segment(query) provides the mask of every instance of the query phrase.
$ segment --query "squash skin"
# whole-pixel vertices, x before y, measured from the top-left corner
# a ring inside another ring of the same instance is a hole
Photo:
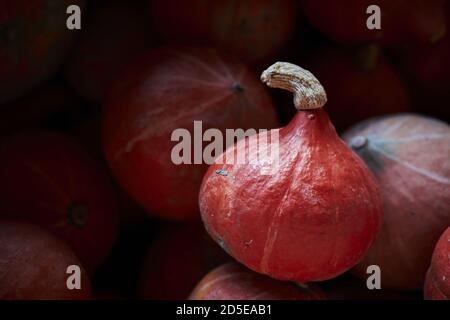
[[[202,279],[191,294],[189,300],[325,300],[326,297],[320,289],[314,284],[299,285],[297,286],[291,283],[278,281],[272,279],[258,274],[251,271],[236,262],[230,262],[219,267],[213,270]]]
[[[424,291],[424,298],[428,300],[450,300],[450,226],[441,236],[437,243],[432,257],[431,264],[426,277]]]
[[[330,279],[348,270],[362,258],[375,238],[379,227],[382,209],[381,200],[375,179],[364,163],[338,137],[324,110],[320,109],[313,111],[299,111],[287,127],[279,129],[280,149],[279,166],[273,175],[261,175],[261,164],[257,162],[242,165],[214,164],[208,170],[204,178],[199,199],[203,221],[211,236],[233,257],[251,269],[277,279],[304,282]],[[249,151],[249,159],[256,159],[256,151],[245,147],[245,141],[240,141],[234,147],[227,150],[223,157],[237,149]],[[251,136],[248,143],[254,143],[258,137]]]
[[[91,288],[89,278],[78,259],[70,249],[61,241],[34,225],[6,220],[1,220],[0,225],[0,267],[0,300],[86,300],[91,298]],[[81,270],[81,289],[69,290],[65,284],[69,276],[66,272],[68,265],[78,265]]]
[[[382,275],[382,287],[387,289],[404,290],[416,290],[423,287],[424,280],[435,244],[441,234],[450,223],[450,186],[450,165],[447,160],[450,153],[450,129],[447,124],[435,119],[413,114],[396,114],[367,120],[352,128],[342,136],[350,146],[357,135],[367,137],[368,143],[356,152],[363,158],[377,178],[382,194],[384,205],[383,223],[377,239],[363,260],[353,271],[361,280],[367,277],[365,270],[368,265],[375,264],[380,266]]]

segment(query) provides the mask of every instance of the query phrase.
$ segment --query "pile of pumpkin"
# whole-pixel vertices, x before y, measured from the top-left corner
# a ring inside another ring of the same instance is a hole
[[[257,0],[183,1],[167,0],[123,1],[0,0],[0,299],[310,299],[450,299],[450,128],[448,124],[450,105],[450,3],[444,0],[378,1],[382,12],[382,30],[368,30],[366,9],[372,1],[350,0],[345,5],[333,0]],[[268,173],[261,170],[267,163],[248,145],[258,140],[258,135],[241,139],[216,158],[215,164],[174,164],[170,156],[176,142],[171,139],[173,131],[181,127],[192,133],[194,121],[202,121],[203,129],[271,129],[279,135],[279,158]],[[66,29],[66,7],[72,3],[82,7],[82,30]],[[68,266],[81,266],[81,289],[67,289]],[[243,151],[248,161],[236,164],[219,161]],[[368,289],[372,270],[379,271],[378,288]],[[269,90],[267,86],[292,91]]]

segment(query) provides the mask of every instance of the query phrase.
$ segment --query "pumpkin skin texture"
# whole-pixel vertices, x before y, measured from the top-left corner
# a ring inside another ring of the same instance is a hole
[[[199,283],[189,297],[190,300],[326,300],[325,296],[317,286],[308,284],[296,285],[286,282],[278,281],[254,272],[235,262],[230,262],[215,269],[206,275]]]
[[[314,51],[305,59],[304,63],[321,81],[327,90],[328,101],[326,107],[332,122],[339,132],[367,118],[379,115],[396,113],[409,111],[409,97],[407,89],[403,81],[391,64],[387,61],[378,47],[374,46],[368,46],[355,51],[338,48],[328,48]]]
[[[410,290],[422,288],[425,276],[436,241],[450,223],[450,164],[448,160],[450,153],[450,129],[447,124],[434,119],[412,114],[401,114],[370,119],[354,127],[344,134],[345,141],[361,156],[376,176],[382,192],[384,207],[384,217],[380,233],[364,259],[353,271],[362,279],[367,279],[366,269],[368,265],[376,264],[381,268],[382,278],[382,287],[387,289]]]
[[[431,262],[431,265],[427,273],[424,290],[424,297],[428,300],[450,300],[450,226],[442,235],[438,241],[434,250]]]
[[[196,285],[207,272],[230,259],[221,249],[209,236],[205,231],[202,225],[198,223],[193,223],[185,225],[165,225],[161,228],[159,233],[148,251],[142,269],[139,284],[139,298],[149,300],[186,300]]]
[[[325,111],[320,108],[307,111],[301,109],[286,127],[277,130],[279,135],[279,159],[268,172],[264,169],[265,156],[258,155],[258,148],[252,147],[264,138],[262,133],[240,141],[218,158],[205,174],[201,188],[199,200],[202,218],[209,233],[229,254],[249,268],[277,279],[303,283],[329,279],[341,274],[356,264],[368,249],[378,230],[381,212],[381,201],[375,179],[364,163],[339,139]],[[247,160],[243,163],[228,164],[228,160],[233,153],[245,154]],[[278,142],[270,140],[267,149]],[[283,84],[289,87],[294,81]],[[305,98],[300,101],[311,101]],[[269,68],[277,67],[278,63]]]
[[[173,0],[150,0],[150,13],[156,31],[162,39],[168,42],[177,42],[205,44],[214,46],[234,54],[250,64],[260,64],[268,61],[280,52],[294,31],[297,11],[295,1],[287,0],[216,0],[212,1],[198,0],[179,1]]]
[[[336,41],[344,43],[366,43],[375,41],[387,45],[403,43],[416,43],[428,44],[437,41],[444,35],[446,27],[444,11],[445,0],[380,0],[376,1],[368,0],[348,0],[344,3],[332,0],[302,0],[303,8],[306,15],[313,26]],[[365,10],[371,5],[378,5],[381,10],[381,30],[371,30],[367,28],[366,22],[369,17]]]
[[[80,0],[71,1],[67,0],[0,0],[1,11],[0,16],[0,104],[13,99],[19,96],[51,76],[59,66],[71,47],[76,31],[67,29],[66,24],[67,15],[66,8],[70,5],[76,5],[83,7],[84,1]]]
[[[9,221],[0,221],[0,275],[0,300],[71,300],[90,299],[91,293],[89,279],[80,262],[71,250],[62,242],[34,225]],[[74,264],[81,268],[81,289],[68,290],[66,283],[70,275],[66,273],[67,267]]]
[[[278,120],[272,103],[265,89],[250,70],[237,61],[206,47],[166,47],[150,51],[126,69],[112,88],[106,102],[103,118],[103,145],[110,167],[123,188],[139,203],[152,213],[160,217],[173,220],[198,219],[198,192],[202,177],[207,168],[205,164],[185,164],[175,165],[171,158],[172,148],[178,144],[170,139],[174,129],[185,128],[194,137],[194,121],[202,121],[203,130],[210,128],[217,128],[223,132],[227,128],[274,128]]]
[[[41,132],[43,133],[24,134],[11,137],[0,144],[0,216],[32,222],[40,226],[61,238],[72,248],[89,272],[93,271],[103,262],[110,250],[116,237],[118,222],[118,211],[114,192],[110,181],[103,172],[103,168],[93,160],[70,138],[59,134]]]
[[[93,8],[86,24],[86,32],[82,34],[70,58],[65,70],[66,79],[84,98],[94,101],[101,101],[108,87],[122,67],[144,50],[149,45],[151,37],[147,23],[146,7],[142,3],[110,1]]]

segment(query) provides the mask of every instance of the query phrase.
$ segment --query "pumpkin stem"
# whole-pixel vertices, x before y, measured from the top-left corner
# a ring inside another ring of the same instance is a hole
[[[352,138],[350,142],[350,147],[354,150],[359,150],[363,148],[368,144],[368,140],[367,137],[363,136],[357,136],[353,138]]]
[[[78,228],[83,228],[85,225],[87,221],[88,217],[88,208],[85,206],[81,204],[77,203],[74,203],[70,204],[67,210],[67,216],[69,224]]]
[[[356,56],[356,63],[358,67],[362,70],[369,72],[373,71],[375,69],[380,58],[381,50],[379,46],[377,45],[371,44],[363,47],[358,50]]]
[[[261,78],[262,82],[270,87],[288,90],[294,94],[294,104],[297,110],[308,110],[321,108],[327,101],[326,93],[323,87],[314,75],[310,72],[294,64],[283,62],[276,62],[262,73]]]

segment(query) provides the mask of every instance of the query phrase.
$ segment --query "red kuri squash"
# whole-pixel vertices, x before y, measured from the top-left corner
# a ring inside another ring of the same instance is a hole
[[[450,100],[450,92],[449,88],[450,80],[450,2],[448,2],[447,14],[447,31],[445,37],[438,42],[430,45],[416,46],[406,46],[397,50],[396,56],[405,73],[410,80],[413,106],[415,111],[450,121],[450,110],[449,106]]]
[[[67,14],[66,10],[69,5],[77,5],[83,7],[84,0],[0,0],[0,104],[19,96],[38,84],[44,81],[55,72],[57,68],[62,62],[69,50],[78,30],[69,30],[66,25]]]
[[[215,128],[224,131],[229,128],[271,128],[277,125],[277,116],[268,94],[252,72],[238,61],[209,48],[203,47],[165,47],[150,51],[127,68],[111,89],[105,105],[103,119],[103,135],[104,149],[112,171],[124,189],[150,212],[158,216],[175,220],[195,219],[199,217],[198,204],[198,192],[202,177],[207,168],[202,159],[203,153],[197,149],[182,164],[175,164],[172,158],[173,149],[178,143],[172,140],[174,130],[179,129],[189,135],[190,145],[202,147],[203,132],[194,131],[194,121],[201,121],[202,129]]]
[[[312,284],[295,284],[287,282],[278,281],[254,272],[235,262],[230,262],[215,269],[206,275],[198,284],[190,296],[189,300],[323,300],[327,298],[318,287]]]
[[[11,137],[0,143],[0,216],[23,220],[38,224],[65,240],[81,260],[88,271],[92,271],[102,263],[111,249],[116,236],[118,224],[118,214],[114,190],[102,167],[87,155],[85,151],[75,142],[70,138],[60,134],[42,133],[23,134]]]
[[[426,277],[424,295],[425,299],[436,300],[450,300],[450,227],[448,227],[446,231],[441,236],[437,243],[432,257],[431,264]]]
[[[154,241],[150,246],[145,258],[141,273],[139,284],[139,298],[153,300],[180,300],[187,299],[195,286],[207,272],[230,259],[223,251],[209,236],[200,223],[197,222],[185,225],[162,225]]]
[[[67,300],[89,299],[91,295],[89,278],[78,259],[70,249],[62,242],[38,227],[32,225],[2,220],[0,224],[0,275],[0,300],[37,300],[41,299],[50,300]],[[67,268],[72,265],[80,267],[80,289],[68,289],[67,284],[68,277]]]
[[[299,282],[306,282],[330,279],[353,267],[365,254],[376,236],[381,218],[382,204],[375,178],[361,159],[349,149],[337,135],[322,106],[326,103],[325,91],[316,78],[308,71],[289,63],[276,63],[262,74],[262,80],[271,87],[282,88],[293,92],[295,106],[299,110],[293,119],[286,127],[271,131],[270,141],[264,132],[239,142],[216,159],[216,163],[209,168],[204,178],[200,193],[200,208],[205,226],[214,239],[235,258],[251,269],[278,279]],[[229,163],[235,154],[245,154],[245,162]],[[259,146],[262,141],[269,141],[266,145]]]
[[[297,8],[294,0],[216,0],[212,1],[196,0],[150,0],[150,12],[156,31],[163,40],[170,42],[198,43],[214,46],[237,55],[245,61],[252,64],[259,64],[271,59],[282,49],[294,31]]]

